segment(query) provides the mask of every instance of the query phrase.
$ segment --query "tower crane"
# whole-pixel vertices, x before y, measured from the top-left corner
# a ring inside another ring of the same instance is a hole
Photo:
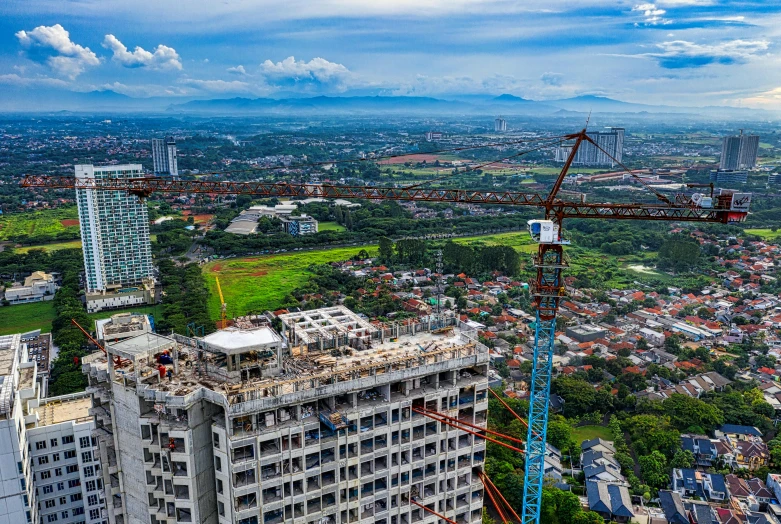
[[[79,179],[63,176],[27,175],[22,180],[22,187],[50,189],[66,188],[123,191],[145,198],[156,192],[226,194],[243,194],[261,197],[286,197],[444,202],[536,207],[544,211],[543,219],[528,220],[529,233],[539,248],[533,258],[536,276],[531,288],[536,315],[525,459],[525,476],[521,524],[537,524],[540,518],[549,403],[557,311],[565,292],[562,271],[567,267],[563,249],[569,242],[563,235],[563,221],[570,218],[654,221],[683,221],[699,223],[732,223],[746,220],[752,194],[721,190],[717,195],[711,186],[710,193],[678,194],[670,198],[659,193],[655,203],[594,203],[565,201],[558,197],[558,193],[581,145],[586,141],[609,156],[584,130],[561,137],[575,142],[553,186],[547,195],[509,191],[489,191],[433,188],[422,188],[420,184],[403,188],[319,184],[175,180],[151,177],[100,179]]]

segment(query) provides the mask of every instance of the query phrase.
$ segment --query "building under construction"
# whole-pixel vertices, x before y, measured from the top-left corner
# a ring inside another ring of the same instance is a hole
[[[282,334],[259,321],[245,321],[203,337],[166,337],[150,333],[116,342],[82,361],[89,376],[102,452],[113,466],[104,469],[104,481],[114,499],[111,523],[207,523],[274,524],[283,522],[412,524],[439,522],[441,517],[461,524],[481,522],[484,488],[480,479],[485,453],[485,440],[424,413],[433,412],[477,429],[486,426],[488,351],[468,328],[456,325],[456,319],[433,317],[389,324],[371,323],[342,306],[282,315]]]

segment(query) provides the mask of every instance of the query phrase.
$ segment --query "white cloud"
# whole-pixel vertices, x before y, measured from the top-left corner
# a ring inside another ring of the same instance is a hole
[[[227,68],[227,71],[234,74],[243,75],[247,75],[247,73],[243,65],[237,65],[239,66],[231,67]]]
[[[69,83],[63,80],[49,77],[26,77],[15,74],[4,74],[0,76],[0,84],[22,87],[47,87],[64,88],[69,87]]]
[[[656,45],[662,52],[647,54],[657,59],[663,67],[671,68],[690,67],[697,67],[713,63],[728,64],[745,62],[769,49],[770,45],[767,40],[747,40],[738,39],[712,44],[699,44],[682,40],[663,42]]]
[[[546,72],[541,75],[540,79],[543,83],[550,86],[555,86],[557,87],[562,85],[563,74],[552,72]]]
[[[106,34],[102,46],[112,51],[113,55],[112,59],[125,67],[132,68],[144,67],[152,69],[171,69],[182,70],[182,65],[180,58],[175,49],[161,44],[156,47],[153,53],[146,50],[137,45],[132,52],[128,51],[127,47],[112,34]]]
[[[14,34],[32,59],[46,63],[59,75],[74,79],[85,71],[87,67],[99,65],[100,61],[96,54],[86,47],[76,44],[70,40],[69,32],[59,24],[52,26],[39,26],[28,32],[23,30]]]
[[[663,17],[664,14],[666,14],[666,10],[658,8],[654,3],[643,3],[635,6],[631,11],[636,11],[641,13],[643,17],[643,21],[644,25],[651,25],[668,24],[672,22],[672,21]]]
[[[293,84],[310,83],[340,85],[344,83],[351,75],[350,71],[342,64],[331,62],[320,57],[314,58],[308,62],[298,61],[292,56],[275,63],[268,59],[260,65],[260,72],[270,83],[279,84]]]
[[[268,94],[271,90],[268,86],[255,84],[248,82],[236,80],[231,81],[219,80],[207,80],[187,78],[183,78],[178,81],[182,84],[204,92],[219,94],[244,94],[263,95]]]
[[[777,87],[754,95],[746,98],[740,99],[741,102],[750,106],[764,107],[777,108],[781,108],[781,87]]]

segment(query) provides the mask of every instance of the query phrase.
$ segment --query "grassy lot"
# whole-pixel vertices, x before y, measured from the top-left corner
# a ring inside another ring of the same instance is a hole
[[[579,446],[584,441],[596,438],[601,438],[604,440],[612,441],[613,437],[608,427],[593,425],[588,425],[579,427],[573,429],[573,437]]]
[[[781,230],[775,231],[770,230],[772,229],[745,229],[745,233],[758,236],[765,240],[774,240],[781,236]]]
[[[56,316],[52,301],[0,307],[0,336],[9,334],[20,333],[40,329],[44,332],[50,332],[52,322]],[[144,306],[133,307],[123,310],[116,310],[87,314],[93,320],[107,318],[116,313],[127,312],[150,314],[157,320],[161,319],[162,309],[160,305]],[[94,324],[83,328],[90,330],[94,330]]]
[[[55,317],[54,305],[51,301],[0,307],[0,335],[28,332],[36,329],[40,329],[44,332],[50,332],[52,322]]]
[[[76,206],[64,208],[7,215],[0,218],[0,241],[35,235],[54,235],[61,232],[72,231],[79,232],[78,222],[72,223],[78,219]],[[63,226],[63,219],[68,225]]]
[[[336,222],[320,222],[318,226],[318,231],[336,231],[340,232],[345,230],[346,228]]]
[[[204,265],[204,274],[210,290],[209,311],[215,320],[219,318],[220,312],[219,298],[216,287],[216,277],[219,276],[221,286],[227,306],[228,315],[232,317],[238,316],[251,312],[259,312],[278,307],[286,295],[306,282],[312,274],[307,268],[313,264],[322,264],[349,259],[364,248],[372,255],[376,255],[376,245],[300,252],[256,257],[220,260]]]
[[[33,249],[42,249],[48,252],[56,251],[66,249],[81,248],[81,240],[73,240],[73,241],[27,246],[22,247],[13,249],[18,253],[26,253]]]
[[[511,247],[520,253],[531,253],[537,251],[537,245],[532,242],[528,232],[512,232],[481,236],[454,238],[454,242],[471,246],[494,246],[498,245]]]

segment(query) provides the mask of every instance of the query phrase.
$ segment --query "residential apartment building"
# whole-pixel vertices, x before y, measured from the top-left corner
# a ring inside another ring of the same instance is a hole
[[[164,139],[152,139],[152,148],[153,168],[155,175],[166,175],[178,180],[177,150],[175,141],[171,136]]]
[[[582,142],[573,160],[573,165],[588,166],[601,166],[614,167],[622,161],[625,130],[624,128],[612,128],[608,131],[603,131],[589,132],[588,135],[597,145],[590,142]],[[555,158],[556,162],[565,162],[572,149],[572,146],[561,146],[557,149]]]
[[[2,382],[0,389],[0,465],[3,476],[1,486],[0,522],[17,524],[22,522],[70,524],[104,524],[106,517],[105,500],[96,440],[92,436],[94,422],[90,413],[91,399],[89,394],[83,393],[43,399],[36,363],[28,358],[28,348],[20,335],[0,336],[0,370]]]
[[[154,294],[154,280],[147,208],[137,197],[121,191],[102,191],[88,188],[91,180],[130,178],[142,176],[143,170],[141,164],[107,166],[75,165],[75,177],[88,187],[76,190],[85,268],[85,282],[88,311],[92,312],[113,307],[119,307],[147,303]]]
[[[734,171],[754,168],[756,166],[759,144],[759,135],[744,135],[741,129],[740,135],[725,137],[723,141],[719,169],[721,170]]]
[[[507,130],[507,122],[504,118],[500,117],[497,117],[494,122],[494,128],[495,132],[506,132]]]
[[[198,522],[219,524],[334,523],[362,522],[406,524],[439,522],[432,510],[459,522],[476,523],[482,519],[483,488],[475,472],[482,469],[486,442],[420,414],[417,409],[437,410],[479,426],[486,425],[488,349],[477,341],[475,331],[456,328],[447,334],[436,334],[447,320],[431,318],[416,323],[373,325],[342,306],[280,316],[284,329],[281,334],[261,322],[243,323],[197,339],[146,334],[107,345],[109,359],[98,353],[84,360],[83,368],[89,375],[99,430],[106,427],[107,451],[115,455],[117,496],[121,499],[111,519],[130,524]],[[166,350],[173,356],[171,365],[158,357]],[[115,368],[115,356],[123,360],[122,367]]]
[[[59,287],[56,283],[53,275],[41,271],[37,271],[25,278],[24,283],[17,284],[5,289],[4,299],[12,305],[39,301],[52,300],[56,291]]]

